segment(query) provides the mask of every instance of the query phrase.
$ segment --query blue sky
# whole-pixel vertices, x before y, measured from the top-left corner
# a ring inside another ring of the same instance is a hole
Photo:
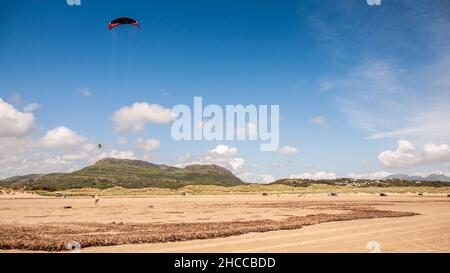
[[[381,177],[389,173],[450,173],[450,80],[447,72],[450,68],[450,4],[446,0],[419,1],[385,0],[378,6],[369,6],[365,0],[331,1],[160,1],[119,1],[81,0],[81,6],[69,6],[65,0],[41,1],[17,1],[4,2],[0,12],[0,126],[0,177],[29,173],[68,171],[83,167],[105,156],[129,157],[180,166],[193,163],[216,163],[228,168],[248,182],[265,182],[282,177]],[[145,130],[138,132],[117,132],[113,114],[136,103],[146,103],[168,109],[177,104],[192,105],[194,96],[202,96],[205,104],[257,104],[280,105],[280,145],[291,148],[274,152],[260,152],[258,141],[175,142],[170,135],[170,124],[145,123]],[[109,32],[107,25],[113,18],[130,15],[141,23],[141,29],[126,25]],[[92,149],[91,144],[104,143],[104,150]]]

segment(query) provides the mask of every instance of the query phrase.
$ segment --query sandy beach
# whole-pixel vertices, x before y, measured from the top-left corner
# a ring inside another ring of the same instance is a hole
[[[0,245],[4,252],[49,251],[60,251],[68,241],[80,241],[83,253],[94,252],[248,252],[252,253],[285,252],[450,252],[450,200],[446,195],[432,194],[421,196],[410,194],[399,194],[382,197],[376,195],[362,194],[342,195],[338,197],[330,197],[323,194],[306,196],[288,195],[273,195],[266,197],[258,195],[207,196],[111,197],[102,197],[97,207],[92,198],[82,197],[65,199],[50,197],[42,197],[28,194],[19,196],[1,196],[0,201]],[[62,208],[71,205],[71,210]]]

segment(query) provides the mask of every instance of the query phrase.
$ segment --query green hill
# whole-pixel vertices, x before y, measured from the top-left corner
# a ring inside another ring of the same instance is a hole
[[[35,178],[25,179],[8,184],[12,187],[24,187],[34,190],[60,190],[80,188],[93,188],[104,189],[118,186],[125,188],[146,188],[150,187],[159,188],[171,188],[175,189],[190,185],[206,185],[229,186],[235,186],[244,184],[240,179],[235,176],[228,170],[215,165],[193,165],[182,168],[154,164],[144,161],[108,158],[99,161],[92,165],[78,171],[71,173],[58,173],[50,174]]]
[[[0,180],[0,185],[7,185],[13,183],[18,182],[22,180],[27,180],[37,178],[43,176],[42,174],[28,174],[30,175],[17,176],[11,177],[4,179]]]

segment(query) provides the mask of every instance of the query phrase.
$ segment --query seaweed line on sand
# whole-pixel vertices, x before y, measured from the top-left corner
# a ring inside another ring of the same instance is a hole
[[[382,210],[367,208],[351,208],[345,207],[346,213],[338,214],[319,214],[291,217],[283,221],[267,220],[240,221],[228,222],[186,223],[147,224],[117,223],[106,224],[94,223],[58,223],[27,225],[18,224],[0,225],[0,249],[14,249],[38,251],[66,251],[66,244],[72,241],[80,243],[81,247],[108,246],[130,244],[159,243],[220,238],[239,235],[254,232],[263,232],[299,229],[306,226],[327,222],[340,221],[348,221],[362,219],[404,217],[418,215],[417,213]]]

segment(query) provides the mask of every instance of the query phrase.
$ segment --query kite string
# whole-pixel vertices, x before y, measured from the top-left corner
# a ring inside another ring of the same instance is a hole
[[[133,60],[134,50],[133,52],[133,47],[130,41],[128,41],[128,58],[127,69],[125,74],[125,78],[122,87],[122,92],[126,92],[128,87],[129,76]]]
[[[109,62],[108,75],[108,84],[107,89],[108,87],[107,94],[110,95],[112,94],[111,90],[114,78],[115,72],[115,67],[114,62],[115,64],[116,48],[117,42],[115,33],[112,32],[113,42],[111,48],[111,53]]]

